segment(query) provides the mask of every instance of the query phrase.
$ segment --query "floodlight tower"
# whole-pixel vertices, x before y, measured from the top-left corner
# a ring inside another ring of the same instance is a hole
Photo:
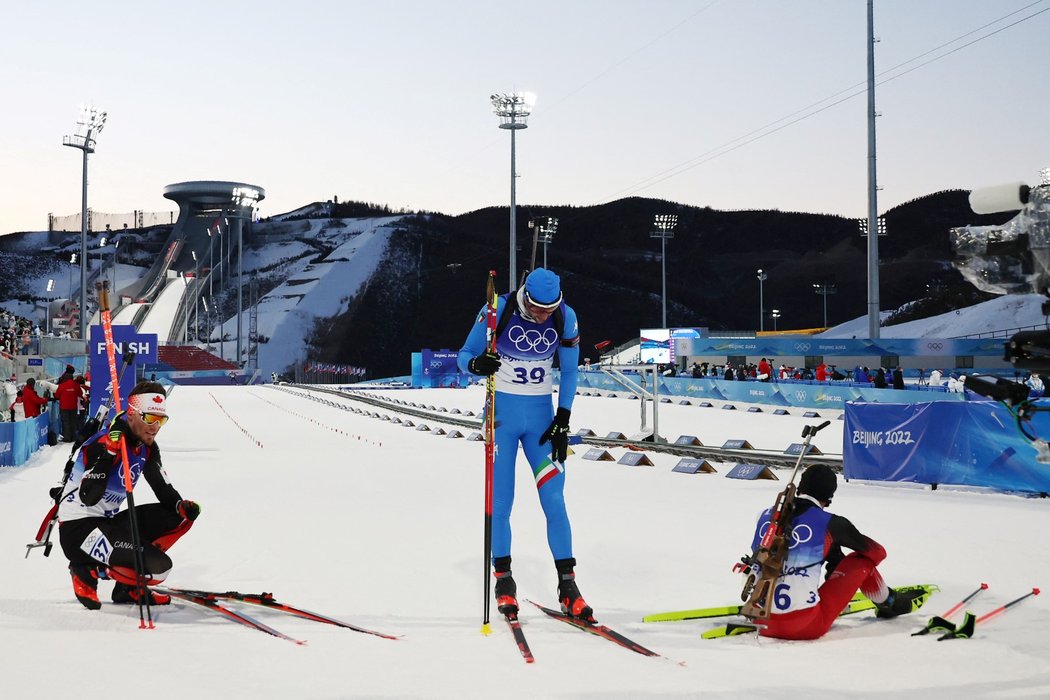
[[[48,303],[46,309],[46,325],[47,331],[50,335],[52,328],[50,310],[51,302],[55,286],[55,279],[49,279],[46,288],[48,295]]]
[[[662,267],[662,328],[667,328],[667,302],[666,279],[666,241],[670,238],[674,238],[674,229],[677,223],[677,215],[669,214],[657,214],[654,218],[654,229],[650,234],[650,238],[660,238],[662,245],[661,259]]]
[[[76,134],[63,136],[63,145],[79,149],[83,153],[82,178],[81,243],[80,261],[81,285],[79,301],[80,309],[80,339],[87,339],[86,299],[87,295],[87,235],[88,229],[87,210],[88,154],[95,152],[96,137],[103,130],[107,117],[107,113],[90,106],[81,107],[81,112],[77,122],[78,127]]]
[[[826,330],[828,326],[827,311],[827,296],[833,294],[837,293],[837,288],[835,284],[820,284],[814,283],[813,286],[815,293],[821,295],[823,298],[823,326]]]
[[[535,242],[543,243],[543,267],[547,269],[547,247],[553,240],[553,238],[557,231],[559,222],[559,218],[548,216],[544,216],[535,218],[529,222],[529,228],[535,228],[535,234],[533,250],[533,267],[535,264]]]
[[[511,135],[511,154],[510,227],[509,276],[508,274],[509,291],[513,291],[517,285],[516,240],[516,131],[527,128],[527,119],[531,112],[535,102],[535,96],[529,93],[518,92],[509,94],[492,94],[490,98],[494,113],[502,120],[498,128],[509,130]]]
[[[760,298],[760,332],[764,331],[764,309],[763,288],[763,284],[766,279],[768,279],[768,274],[763,271],[763,269],[757,269],[757,278],[759,282]]]
[[[774,331],[778,330],[777,329],[777,321],[781,316],[781,311],[778,309],[771,309],[771,317],[774,323]]]
[[[867,78],[868,88],[867,92],[868,142],[868,230],[878,232],[877,183],[876,128],[875,75],[875,48],[873,0],[867,0]],[[868,288],[867,292],[868,330],[870,339],[878,339],[880,335],[879,259],[879,235],[869,235],[867,243],[867,266]]]

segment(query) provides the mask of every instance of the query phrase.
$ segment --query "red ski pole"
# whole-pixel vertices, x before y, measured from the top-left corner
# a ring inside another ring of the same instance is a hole
[[[490,569],[492,542],[492,512],[494,469],[495,393],[495,377],[491,374],[486,380],[484,436],[485,440],[484,537],[484,594],[482,635],[491,635],[490,620]],[[486,352],[495,353],[498,297],[495,290],[495,271],[490,269],[487,282],[486,301],[487,306],[486,315]]]
[[[988,583],[981,583],[980,587],[964,598],[942,615],[942,617],[946,619],[951,617],[951,616],[984,591],[988,589]]]
[[[1030,596],[1040,595],[1040,588],[1033,588],[1032,591],[981,616],[975,621],[979,624],[1003,613],[1010,608],[1018,604]]]
[[[140,629],[154,629],[149,601],[149,595],[144,582],[145,569],[133,494],[134,482],[132,478],[125,437],[122,433],[119,441],[124,485],[127,495],[130,524],[132,535],[139,601]],[[111,396],[116,413],[121,413],[120,380],[116,366],[114,345],[109,304],[109,280],[95,284],[99,294],[99,308],[112,386]],[[142,613],[145,606],[145,619]]]

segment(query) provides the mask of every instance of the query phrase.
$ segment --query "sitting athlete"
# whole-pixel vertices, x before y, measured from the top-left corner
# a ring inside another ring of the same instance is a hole
[[[200,507],[192,501],[184,500],[170,483],[162,466],[156,435],[168,419],[165,389],[157,382],[142,381],[130,392],[127,411],[116,416],[111,424],[85,441],[78,454],[58,514],[60,525],[60,543],[68,560],[75,596],[87,609],[96,610],[101,607],[97,591],[97,579],[110,578],[117,581],[111,595],[114,603],[140,602],[129,509],[120,510],[127,497],[123,478],[124,468],[120,445],[122,437],[125,443],[133,484],[143,474],[160,502],[136,507],[135,511],[142,551],[144,584],[153,586],[163,581],[172,567],[172,561],[165,552],[187,531],[200,513]],[[152,605],[170,604],[170,596],[146,590]]]
[[[772,613],[759,633],[763,636],[795,640],[812,640],[824,635],[858,590],[876,604],[876,615],[881,618],[892,618],[919,609],[929,597],[930,590],[922,586],[888,589],[876,566],[888,555],[879,543],[864,535],[847,519],[823,510],[830,504],[837,487],[836,474],[829,466],[813,464],[802,474],[792,508],[790,546],[783,573],[774,587]],[[769,526],[772,509],[768,509],[759,516],[752,543],[753,552]],[[820,582],[820,567],[826,565],[825,582]],[[847,555],[843,553],[843,547],[852,551]]]

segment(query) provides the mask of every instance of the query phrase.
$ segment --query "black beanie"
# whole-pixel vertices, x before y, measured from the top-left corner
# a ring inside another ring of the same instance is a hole
[[[800,480],[798,492],[809,495],[821,502],[831,502],[837,487],[837,478],[835,472],[829,467],[825,465],[812,465],[806,469]]]

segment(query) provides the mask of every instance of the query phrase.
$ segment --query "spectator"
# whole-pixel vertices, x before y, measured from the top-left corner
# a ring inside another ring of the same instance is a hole
[[[82,386],[73,377],[67,370],[54,393],[59,405],[61,420],[63,442],[73,442],[79,430],[79,410],[82,397]]]
[[[764,356],[758,364],[757,377],[760,381],[766,382],[770,382],[772,378],[772,367],[769,361]]]
[[[827,380],[828,376],[828,369],[826,364],[823,361],[817,366],[815,375],[817,380],[822,382]]]
[[[905,386],[902,368],[898,366],[894,369],[892,374],[893,388],[902,390],[905,389]]]
[[[30,377],[23,388],[22,393],[22,402],[24,406],[25,414],[25,418],[33,418],[39,416],[43,408],[46,408],[50,398],[50,392],[46,391],[44,397],[39,396],[35,390],[36,379]]]
[[[858,365],[854,373],[854,380],[859,383],[870,383],[871,381],[867,368],[862,366]]]
[[[886,379],[885,373],[884,369],[880,367],[876,372],[873,382],[875,388],[887,388],[888,386]]]
[[[938,368],[930,372],[929,379],[929,385],[935,387],[941,387],[942,372]]]
[[[691,368],[691,374],[693,378],[701,378],[703,375],[703,369],[699,363],[694,362]]]
[[[16,398],[9,408],[11,421],[15,422],[26,419],[23,400],[23,389],[18,389],[16,393]]]
[[[2,407],[2,412],[0,412],[0,423],[9,420],[13,421],[11,414],[11,408],[18,397],[18,390],[14,381],[5,381],[0,384],[0,407]]]

